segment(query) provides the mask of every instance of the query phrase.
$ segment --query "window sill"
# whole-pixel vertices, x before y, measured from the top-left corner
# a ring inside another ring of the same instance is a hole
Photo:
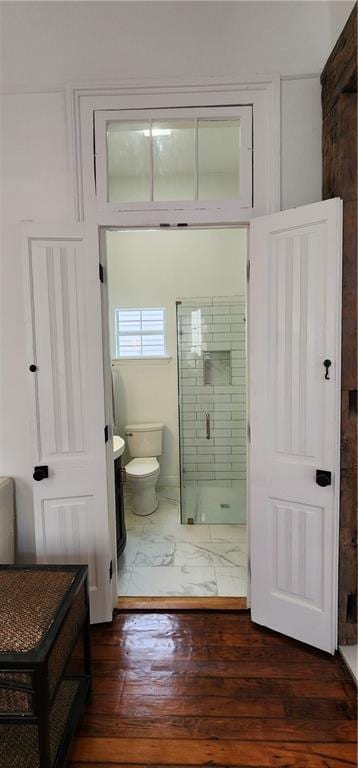
[[[166,356],[150,357],[142,357],[134,358],[130,357],[126,358],[125,357],[112,359],[112,367],[118,367],[124,364],[125,365],[129,364],[131,365],[135,364],[139,365],[146,364],[168,364],[172,360],[172,356]]]

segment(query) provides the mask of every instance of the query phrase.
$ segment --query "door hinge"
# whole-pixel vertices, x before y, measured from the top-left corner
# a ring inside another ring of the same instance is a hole
[[[107,424],[104,428],[104,431],[105,443],[107,443],[109,439],[109,428]]]
[[[247,263],[247,282],[249,282],[250,278],[250,260],[248,260]]]
[[[104,268],[102,264],[100,262],[99,265],[99,278],[101,283],[104,283]]]
[[[109,579],[111,582],[113,575],[113,562],[111,559],[109,567]]]
[[[248,442],[251,442],[251,430],[250,423],[248,423],[247,426],[247,436]]]

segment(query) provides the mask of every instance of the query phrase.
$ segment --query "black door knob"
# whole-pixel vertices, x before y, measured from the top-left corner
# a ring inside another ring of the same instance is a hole
[[[44,465],[42,466],[36,466],[34,467],[33,478],[34,480],[39,481],[48,478],[48,466]]]
[[[331,484],[331,472],[326,470],[318,470],[320,469],[316,470],[316,482],[319,486],[323,487],[330,486]]]
[[[32,372],[36,372],[37,370],[37,366],[35,364],[31,364],[29,367],[29,370]]]

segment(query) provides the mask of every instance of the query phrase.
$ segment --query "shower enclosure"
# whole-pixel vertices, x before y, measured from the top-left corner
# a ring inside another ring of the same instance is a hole
[[[246,443],[247,437],[246,414],[246,296],[233,296],[198,299],[183,299],[176,304],[177,328],[181,501],[181,523],[246,523]]]

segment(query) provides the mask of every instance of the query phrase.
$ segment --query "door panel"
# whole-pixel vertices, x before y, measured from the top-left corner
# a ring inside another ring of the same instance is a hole
[[[332,653],[336,646],[336,608],[338,529],[339,471],[340,340],[341,203],[337,199],[253,220],[250,228],[249,363],[249,385],[251,440],[249,466],[250,481],[251,595],[253,620]],[[332,472],[332,486],[320,487],[316,482],[317,468]],[[331,361],[328,380],[324,361],[328,357]]]
[[[273,402],[275,410],[275,448],[277,453],[303,461],[310,459],[315,462],[320,454],[319,437],[322,433],[322,413],[320,393],[320,376],[308,377],[308,372],[315,369],[315,363],[319,361],[319,352],[323,346],[324,312],[324,283],[319,279],[324,273],[324,251],[322,242],[322,232],[303,227],[297,234],[273,234],[271,242],[271,278],[270,293],[271,299],[270,332],[271,338],[276,340],[272,350],[272,362],[275,387]],[[316,334],[307,333],[313,327]]]
[[[37,562],[48,563],[84,563],[89,565],[91,620],[95,622],[111,620],[112,614],[112,599],[109,568],[111,558],[108,516],[103,375],[100,286],[98,271],[98,244],[76,228],[69,234],[63,234],[58,227],[51,237],[40,232],[25,238],[25,288],[29,357],[28,364],[36,364],[36,370],[30,374],[32,400],[34,465],[48,466],[48,478],[33,482]]]
[[[97,547],[93,548],[90,524],[94,511],[92,507],[95,501],[93,496],[80,496],[51,499],[45,499],[42,504],[38,541],[42,533],[41,548],[42,552],[41,556],[42,562],[65,563],[83,562],[89,565],[89,578],[90,590],[98,590],[98,567],[99,553]]]
[[[322,609],[322,537],[323,509],[302,504],[284,502],[280,499],[270,499],[269,514],[269,524],[271,547],[271,555],[270,559],[271,569],[270,583],[272,584],[274,594],[285,597],[290,594],[295,596],[307,605]]]
[[[65,247],[59,243],[55,246],[49,242],[35,242],[32,247],[31,262],[34,308],[33,320],[38,360],[41,365],[38,377],[37,406],[39,417],[39,463],[42,459],[42,454],[52,454],[56,456],[85,451],[85,432],[83,420],[83,392],[81,386],[85,372],[84,368],[85,316],[82,267],[84,259],[81,252],[82,243],[72,243]],[[42,375],[46,367],[47,375]]]

